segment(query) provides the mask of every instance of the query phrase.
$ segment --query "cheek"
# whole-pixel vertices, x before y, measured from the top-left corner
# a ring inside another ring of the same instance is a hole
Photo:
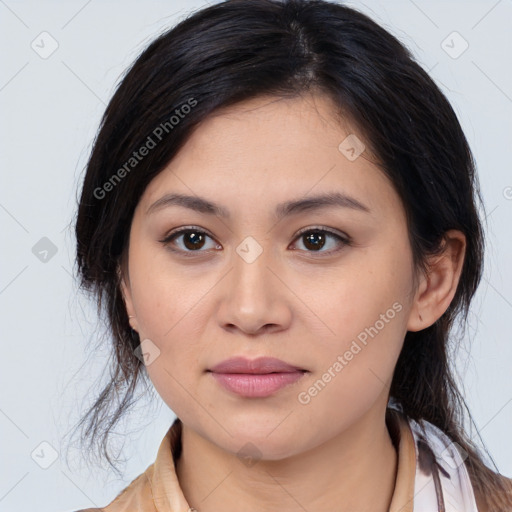
[[[379,249],[370,248],[354,253],[354,257],[343,266],[336,275],[331,277],[325,287],[317,289],[318,299],[322,304],[323,317],[339,339],[346,341],[356,338],[361,334],[360,339],[364,340],[366,331],[376,326],[380,338],[391,340],[404,330],[405,323],[405,312],[409,307],[412,278],[411,260],[407,247],[397,247],[393,248],[385,246]]]
[[[140,330],[145,337],[163,342],[168,339],[174,339],[175,333],[180,324],[193,309],[195,304],[200,300],[202,283],[197,281],[190,276],[194,269],[184,269],[172,264],[171,259],[161,247],[153,247],[154,242],[141,236],[138,243],[134,244],[130,251],[130,271],[133,301]]]
[[[319,295],[322,301],[322,318],[329,327],[333,336],[324,336],[316,340],[316,364],[322,380],[328,380],[331,392],[324,394],[324,400],[353,400],[353,392],[362,400],[366,397],[370,400],[389,384],[402,346],[406,330],[412,274],[411,261],[407,246],[401,247],[395,245],[393,249],[385,247],[379,251],[372,249],[360,252],[356,262],[343,268],[331,283],[329,292],[320,289]]]
[[[155,355],[146,369],[156,390],[171,409],[182,412],[194,406],[187,390],[194,390],[194,381],[202,369],[199,364],[204,347],[201,342],[204,338],[202,332],[208,317],[204,309],[206,292],[215,284],[208,276],[194,276],[194,269],[177,269],[176,265],[171,265],[165,254],[152,255],[150,251],[135,250],[130,255],[130,272],[132,295],[141,340],[151,340],[146,344]]]
[[[326,437],[348,427],[372,408],[378,400],[385,400],[397,360],[399,356],[406,330],[406,307],[397,298],[397,294],[391,293],[386,289],[378,298],[376,289],[372,287],[371,301],[364,289],[356,288],[346,298],[350,298],[349,306],[343,307],[342,302],[332,313],[330,318],[337,338],[324,337],[320,339],[314,357],[316,370],[307,382],[298,390],[297,399],[299,409],[310,418],[314,418],[315,428],[327,428]]]
[[[147,307],[143,312],[146,328],[143,336],[150,339],[158,356],[146,368],[149,377],[158,393],[170,409],[185,414],[190,410],[197,410],[197,403],[191,397],[195,396],[195,390],[198,376],[202,369],[200,365],[201,355],[204,349],[201,343],[202,337],[198,331],[198,322],[197,318],[190,309],[177,301],[174,294],[175,308],[172,302],[155,301],[153,310],[148,299]]]

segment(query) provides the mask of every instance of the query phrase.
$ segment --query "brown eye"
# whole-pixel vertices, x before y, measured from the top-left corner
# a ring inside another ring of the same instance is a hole
[[[301,240],[306,252],[315,252],[321,254],[330,254],[340,250],[351,243],[350,238],[326,229],[312,229],[310,228],[299,233],[297,240]],[[326,246],[328,250],[323,250]]]
[[[169,234],[167,237],[159,241],[166,247],[175,252],[187,253],[200,252],[208,252],[203,248],[210,249],[214,249],[220,247],[216,244],[212,242],[209,248],[207,245],[208,239],[213,240],[206,232],[192,227],[180,229]]]
[[[308,249],[316,250],[324,247],[325,243],[326,238],[324,233],[320,232],[311,232],[303,236],[304,244]]]
[[[184,246],[188,249],[193,250],[199,249],[203,247],[205,241],[205,237],[203,233],[194,231],[190,231],[183,234],[183,242]]]

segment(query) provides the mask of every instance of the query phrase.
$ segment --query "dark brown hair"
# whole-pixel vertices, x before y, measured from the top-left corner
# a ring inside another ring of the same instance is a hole
[[[468,411],[452,374],[449,333],[456,318],[465,325],[470,303],[481,278],[483,258],[483,231],[476,208],[480,198],[473,157],[455,113],[440,89],[397,39],[362,13],[337,3],[320,0],[231,0],[201,9],[153,41],[136,60],[122,80],[107,107],[87,165],[76,221],[76,260],[81,287],[95,295],[99,314],[105,314],[111,333],[112,349],[111,380],[78,425],[84,427],[83,438],[100,444],[105,458],[114,466],[108,451],[108,435],[132,401],[138,382],[147,378],[144,365],[134,353],[140,341],[132,335],[120,290],[117,269],[125,256],[133,212],[148,183],[171,161],[200,122],[219,109],[261,95],[292,98],[311,91],[326,95],[339,108],[338,114],[354,124],[400,195],[406,212],[412,251],[416,268],[424,270],[428,256],[439,251],[446,230],[457,229],[466,235],[467,247],[460,281],[453,301],[437,323],[419,332],[408,332],[393,377],[390,394],[408,417],[433,423],[468,452],[467,466],[477,491],[486,497],[492,507],[501,479],[487,467],[463,426]],[[135,152],[150,140],[157,142],[144,158],[131,161]]]

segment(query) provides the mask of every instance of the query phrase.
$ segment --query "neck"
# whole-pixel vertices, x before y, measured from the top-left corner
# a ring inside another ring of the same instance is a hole
[[[322,512],[349,512],[357,511],[388,512],[395,484],[397,465],[397,454],[389,434],[382,411],[371,411],[346,431],[341,432],[327,442],[303,453],[279,460],[261,460],[249,467],[242,464],[237,455],[223,450],[184,425],[182,433],[182,453],[176,464],[176,471],[180,485],[189,504],[199,512],[238,512],[242,503],[244,511],[255,512],[279,508],[280,512],[304,512],[304,510]]]

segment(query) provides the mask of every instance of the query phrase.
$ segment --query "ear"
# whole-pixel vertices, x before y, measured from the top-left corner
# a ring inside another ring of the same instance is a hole
[[[127,270],[123,269],[123,265],[118,265],[117,270],[118,279],[119,287],[121,291],[124,302],[126,307],[127,315],[133,318],[129,318],[129,322],[132,328],[137,331],[137,325],[135,311],[133,306],[133,302],[131,293],[131,289],[128,276],[127,278]]]
[[[450,230],[445,233],[442,252],[430,257],[427,262],[427,272],[421,275],[419,284],[414,299],[407,326],[407,331],[420,331],[435,323],[448,308],[456,292],[463,265],[466,247],[466,236],[459,230]]]

